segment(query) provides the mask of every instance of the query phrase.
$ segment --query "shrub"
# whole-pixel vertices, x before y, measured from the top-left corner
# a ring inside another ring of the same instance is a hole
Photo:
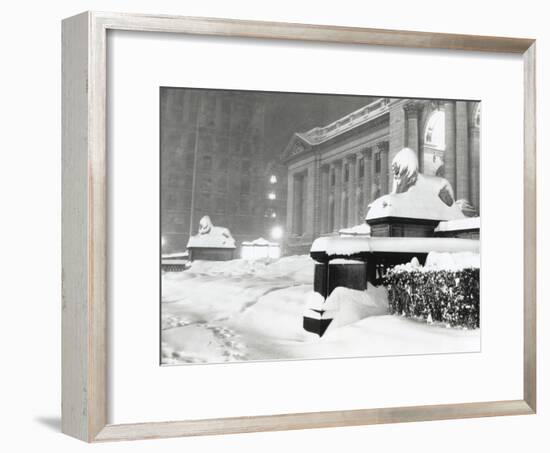
[[[412,269],[403,268],[399,266],[388,270],[385,279],[385,284],[388,290],[390,313],[404,314],[405,316],[428,319],[429,314],[434,322],[442,322],[451,326],[457,326],[471,328],[479,328],[479,268],[467,268],[459,270],[430,270],[422,268]]]

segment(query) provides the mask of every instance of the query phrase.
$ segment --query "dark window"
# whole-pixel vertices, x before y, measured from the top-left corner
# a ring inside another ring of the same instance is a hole
[[[224,174],[220,176],[217,181],[217,190],[220,192],[224,192],[226,191],[227,179],[226,175]]]
[[[349,165],[346,165],[344,171],[344,182],[346,182],[346,184],[349,180]]]
[[[188,168],[192,169],[194,160],[194,156],[193,153],[189,153],[188,155],[187,153],[185,160],[185,164],[186,168]]]
[[[212,179],[210,176],[206,176],[201,179],[201,190],[206,192],[210,192],[212,189]]]
[[[211,156],[203,156],[202,159],[202,169],[205,171],[211,171],[212,167],[212,163],[213,161]]]
[[[250,155],[252,147],[250,142],[247,141],[243,143],[241,150],[244,156],[245,155]]]
[[[243,161],[242,162],[242,171],[246,173],[248,173],[250,170],[251,166],[251,162],[249,160],[245,160]]]
[[[167,196],[166,201],[165,208],[168,209],[174,209],[176,204],[176,199],[174,194],[172,193],[171,193]]]
[[[220,213],[223,213],[225,209],[225,199],[222,197],[218,197],[216,200],[216,211]]]
[[[364,159],[360,159],[362,160],[358,160],[359,170],[359,178],[365,177],[364,176],[364,163],[365,163]]]
[[[335,185],[335,172],[332,172],[331,175],[331,179],[330,183],[332,187],[333,186]]]
[[[223,171],[227,171],[229,166],[229,159],[226,157],[222,157],[224,158],[219,159],[219,169]]]
[[[239,201],[239,208],[241,213],[245,214],[249,213],[250,209],[250,203],[248,199],[243,197]]]
[[[381,169],[381,152],[380,154],[379,152],[375,154],[375,171],[376,173],[380,173]]]
[[[241,181],[240,193],[243,194],[249,194],[250,192],[250,181],[247,179],[245,179]]]

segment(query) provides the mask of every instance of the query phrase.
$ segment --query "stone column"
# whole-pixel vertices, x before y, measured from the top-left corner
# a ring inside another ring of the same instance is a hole
[[[465,199],[470,201],[470,164],[468,124],[468,115],[467,102],[463,101],[457,101],[456,104],[456,184],[457,186],[455,199]]]
[[[334,195],[334,214],[333,231],[337,231],[341,228],[342,220],[342,192],[343,194],[342,185],[342,161],[335,161],[334,164],[335,183],[333,197]]]
[[[389,169],[389,144],[386,140],[381,142],[378,142],[376,146],[381,157],[380,174],[380,179],[381,195],[388,194],[390,190],[389,187],[390,174]]]
[[[335,177],[335,170],[334,163],[330,163],[329,166],[329,209],[327,213],[327,232],[332,232],[334,229],[335,221],[334,198],[334,190],[335,188],[332,182]]]
[[[363,193],[364,175],[364,160],[361,153],[357,153],[355,156],[356,163],[355,168],[355,181],[356,181],[354,190],[355,192],[355,221],[354,225],[358,224],[363,222],[363,203],[361,201],[361,194]],[[360,176],[361,167],[363,170],[363,178],[361,181]],[[364,194],[363,196],[363,201],[364,203]]]
[[[356,186],[357,182],[356,173],[356,158],[354,153],[346,158],[347,163],[348,167],[348,175],[349,173],[347,191],[348,197],[347,196],[348,205],[348,218],[346,221],[347,225],[352,226],[357,224],[357,215],[356,192]]]
[[[310,164],[304,176],[305,178],[303,203],[304,223],[304,233],[312,237],[317,237],[319,230],[320,199],[319,184],[319,172],[318,159],[316,158],[313,163]]]
[[[286,220],[286,230],[289,235],[292,235],[294,232],[293,225],[294,227],[294,215],[293,217],[294,209],[294,174],[289,172],[287,176],[287,206],[286,213],[287,211]]]
[[[456,131],[455,108],[455,101],[445,101],[445,139],[444,166],[444,176],[450,183],[456,196]]]
[[[302,174],[294,174],[294,191],[293,214],[293,232],[298,235],[302,235],[304,227],[303,222],[304,217],[303,212],[303,193],[304,187]]]
[[[328,232],[329,224],[328,218],[329,214],[329,188],[329,165],[322,165],[320,172],[320,180],[321,202],[320,216],[321,222],[321,232],[324,233]]]
[[[423,158],[419,144],[419,114],[420,104],[416,101],[411,101],[403,107],[405,111],[407,120],[407,127],[406,146],[415,151],[418,157],[419,165],[419,170],[423,172]]]
[[[363,212],[365,216],[368,209],[368,205],[371,203],[372,199],[373,171],[372,148],[368,148],[363,151],[364,167],[364,182],[363,180],[364,188],[364,200]]]
[[[480,159],[479,124],[476,123],[476,115],[478,107],[474,108],[471,128],[470,141],[470,192],[471,202],[479,214],[480,204],[479,200],[480,192]]]
[[[407,137],[406,116],[405,111],[402,107],[403,101],[399,100],[390,104],[389,121],[389,127],[390,135],[389,139],[390,143],[390,152],[389,161],[391,162],[396,154],[406,146]]]
[[[371,198],[370,202],[374,201],[376,196],[376,192],[375,188],[378,184],[379,180],[379,176],[376,170],[376,161],[378,152],[376,147],[371,147],[371,165],[370,182],[370,186]]]

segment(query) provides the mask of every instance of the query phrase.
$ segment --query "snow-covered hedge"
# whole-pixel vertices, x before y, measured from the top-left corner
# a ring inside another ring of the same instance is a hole
[[[385,284],[388,290],[390,312],[401,314],[411,317],[421,318],[435,322],[442,322],[448,325],[472,328],[479,328],[479,269],[474,267],[456,270],[428,269],[424,268],[410,269],[398,268],[391,269],[387,272]]]

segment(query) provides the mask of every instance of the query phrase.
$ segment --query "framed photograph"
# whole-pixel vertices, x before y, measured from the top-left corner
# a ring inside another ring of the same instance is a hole
[[[218,19],[88,12],[63,20],[63,432],[89,442],[525,414],[536,412],[535,40]]]

